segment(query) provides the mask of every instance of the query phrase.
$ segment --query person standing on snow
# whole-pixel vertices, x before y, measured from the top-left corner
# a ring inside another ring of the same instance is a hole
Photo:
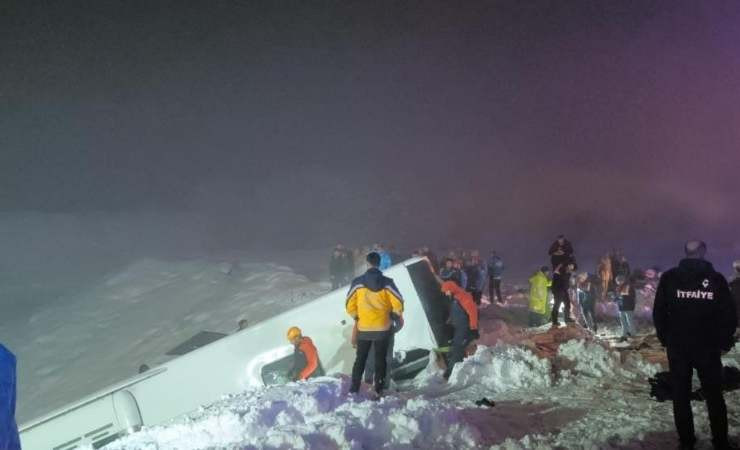
[[[341,281],[341,285],[346,285],[350,283],[354,277],[354,264],[353,251],[349,248],[345,248],[343,252],[344,259],[343,262],[343,267]]]
[[[367,262],[370,267],[365,274],[353,280],[346,302],[346,311],[356,322],[357,329],[356,358],[353,366],[350,393],[357,393],[359,390],[368,355],[372,347],[375,359],[375,392],[381,395],[385,382],[387,368],[386,357],[392,331],[392,313],[399,319],[399,330],[403,325],[403,300],[392,279],[385,277],[379,269],[381,257],[377,252],[371,252],[367,257]]]
[[[288,375],[292,381],[308,380],[307,379],[324,375],[324,371],[320,363],[317,349],[310,338],[302,335],[300,328],[293,326],[287,332],[287,339],[294,347],[294,366]]]
[[[616,277],[620,275],[628,279],[630,278],[631,274],[631,269],[628,261],[626,257],[620,251],[616,258],[616,262],[613,268],[613,272],[616,280]]]
[[[618,275],[615,279],[615,297],[619,310],[619,318],[622,329],[622,334],[619,341],[623,342],[635,335],[634,318],[633,316],[636,304],[636,292],[626,277],[622,275]]]
[[[740,320],[740,260],[733,262],[734,276],[732,280],[729,285],[732,294],[734,299],[736,310]]]
[[[548,309],[548,305],[549,289],[552,283],[548,277],[550,270],[548,266],[543,266],[529,278],[530,289],[529,294],[529,310],[528,327],[537,327],[542,325],[546,322]]]
[[[0,344],[0,450],[18,450],[21,448],[17,425],[15,417],[16,403],[16,358],[7,348]]]
[[[613,273],[612,260],[611,255],[608,253],[602,257],[598,266],[597,271],[600,279],[601,299],[602,301],[606,301],[610,287],[611,287],[613,278]]]
[[[552,284],[552,290],[554,298],[554,303],[551,315],[551,322],[553,327],[558,327],[559,323],[558,318],[560,306],[564,304],[564,320],[567,325],[574,322],[570,314],[571,308],[571,304],[569,292],[571,275],[575,268],[575,262],[569,261],[558,265],[553,273]]]
[[[589,274],[584,272],[578,276],[577,283],[577,296],[582,316],[586,325],[587,329],[596,334],[597,328],[595,317],[595,306],[597,295],[596,287],[593,284],[590,279]]]
[[[496,251],[492,251],[491,255],[488,261],[487,267],[488,273],[488,280],[489,302],[492,303],[495,301],[499,303],[503,303],[503,299],[501,293],[502,274],[503,274],[505,267],[502,258],[498,255]]]
[[[387,375],[383,386],[383,390],[389,389],[391,385],[391,380],[390,371],[392,367],[394,351],[395,335],[401,328],[402,322],[396,314],[391,313],[391,317],[392,323],[388,346],[386,353],[386,369]],[[371,349],[367,359],[364,374],[364,379],[367,384],[373,384],[375,375],[375,353]],[[353,330],[353,346],[356,347],[357,337],[357,330],[356,326]]]
[[[722,352],[730,350],[735,345],[734,335],[737,325],[736,309],[726,279],[713,268],[712,264],[705,260],[706,244],[701,241],[688,241],[685,246],[686,258],[680,261],[679,265],[663,274],[658,285],[653,310],[653,320],[658,338],[667,351],[672,388],[674,421],[682,448],[692,448],[696,442],[691,404],[693,368],[697,370],[706,403],[715,450],[729,448],[727,410],[722,391],[723,369],[721,359]]]
[[[556,240],[550,247],[548,253],[551,258],[551,264],[554,271],[559,266],[567,264],[568,262],[575,261],[573,248],[571,243],[562,234],[557,236]]]
[[[329,266],[331,286],[332,290],[338,289],[342,284],[345,268],[345,256],[340,245],[337,245],[334,250],[331,257]]]
[[[477,252],[475,252],[471,257],[469,264],[464,268],[467,276],[467,291],[471,294],[476,305],[480,305],[484,286],[486,282],[487,270],[487,266],[481,260]]]
[[[459,286],[455,279],[443,281],[441,288],[442,292],[453,299],[450,314],[450,320],[454,330],[452,343],[447,363],[447,368],[444,373],[444,378],[449,379],[455,364],[462,361],[465,355],[465,350],[472,341],[479,338],[478,325],[478,310],[472,296],[466,291]]]
[[[459,279],[459,284],[462,289],[467,290],[468,284],[468,277],[463,267],[463,263],[461,259],[456,259],[453,264],[453,267],[458,281]]]
[[[385,250],[384,246],[380,244],[375,244],[375,251],[380,257],[380,263],[378,267],[380,271],[384,271],[390,268],[392,264],[391,255]]]

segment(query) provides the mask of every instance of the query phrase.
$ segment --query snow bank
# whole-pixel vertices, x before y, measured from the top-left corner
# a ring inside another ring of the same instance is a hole
[[[558,356],[567,360],[575,364],[573,370],[580,375],[583,375],[594,378],[600,378],[609,376],[613,376],[621,372],[619,361],[619,355],[617,352],[609,351],[599,344],[588,342],[581,340],[572,340],[560,345],[558,351]]]
[[[576,374],[575,380],[584,380],[583,376],[598,379],[617,376],[629,379],[642,378],[646,379],[661,370],[659,365],[649,363],[637,354],[629,355],[623,362],[618,352],[609,350],[599,343],[576,340],[572,340],[560,345],[557,356],[574,364],[571,370]]]
[[[464,386],[476,383],[495,393],[525,388],[548,387],[551,382],[551,365],[549,360],[539,358],[530,351],[521,347],[505,345],[491,347],[479,346],[475,355],[466,359],[460,364],[456,365],[450,378],[450,384],[457,386]]]
[[[252,324],[326,293],[326,286],[309,280],[286,267],[274,264],[214,261],[201,259],[170,261],[142,259],[121,270],[111,274],[73,295],[63,298],[34,313],[27,322],[8,323],[3,329],[10,337],[7,343],[19,357],[19,393],[18,416],[20,422],[33,418],[135,374],[139,366],[145,363],[152,367],[168,360],[167,352],[203,330],[228,334],[236,331],[238,320],[243,318]]]
[[[347,394],[349,381],[346,376],[338,379],[326,377],[306,383],[296,383],[251,391],[229,397],[167,426],[152,427],[118,441],[105,448],[111,450],[135,448],[192,450],[207,448],[268,448],[313,449],[342,448],[360,449],[367,448],[397,448],[401,447],[449,449],[458,448],[478,448],[479,434],[474,428],[464,425],[456,408],[435,401],[418,398],[404,399],[396,396],[384,398],[376,402],[363,397],[355,398]]]

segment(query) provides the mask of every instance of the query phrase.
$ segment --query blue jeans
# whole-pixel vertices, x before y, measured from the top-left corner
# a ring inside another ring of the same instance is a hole
[[[620,311],[619,314],[620,323],[622,327],[622,336],[625,337],[628,335],[633,336],[635,335],[634,326],[633,311]]]

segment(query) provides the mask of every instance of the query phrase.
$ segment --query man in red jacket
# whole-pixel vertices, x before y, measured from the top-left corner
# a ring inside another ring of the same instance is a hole
[[[449,379],[455,364],[462,361],[464,357],[466,347],[475,339],[479,338],[478,327],[478,309],[471,294],[460,287],[455,279],[443,281],[441,289],[444,294],[452,298],[452,305],[450,315],[451,323],[454,329],[452,344],[448,358],[447,368],[444,374],[445,379]]]
[[[319,360],[317,349],[311,339],[306,336],[302,336],[301,330],[297,327],[291,327],[288,331],[287,336],[289,341],[295,346],[294,357],[294,366],[290,374],[292,380],[297,381],[325,375]]]

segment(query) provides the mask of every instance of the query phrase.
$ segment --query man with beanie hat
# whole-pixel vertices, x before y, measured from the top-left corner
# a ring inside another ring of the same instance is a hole
[[[712,264],[705,260],[706,246],[703,241],[688,241],[685,246],[686,258],[680,261],[679,266],[664,273],[659,282],[654,303],[653,319],[657,335],[662,345],[666,347],[673,389],[673,405],[674,421],[679,437],[681,448],[692,449],[696,441],[691,404],[693,369],[697,370],[707,407],[714,448],[729,449],[727,411],[722,391],[722,369],[721,352],[730,350],[734,345],[734,335],[737,324],[735,305],[726,279],[713,268]]]

